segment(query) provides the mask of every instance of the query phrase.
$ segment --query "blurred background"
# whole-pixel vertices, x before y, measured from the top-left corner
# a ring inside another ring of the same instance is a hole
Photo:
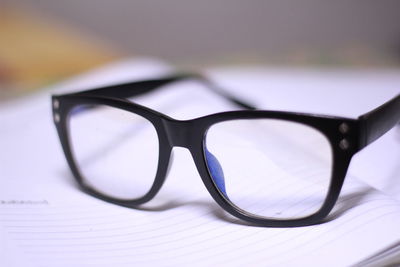
[[[8,99],[37,89],[103,64],[122,59],[146,56],[154,57],[181,68],[201,68],[218,65],[251,64],[369,68],[398,68],[400,64],[400,0],[329,1],[307,0],[272,0],[268,1],[254,0],[241,1],[237,0],[172,0],[168,1],[154,0],[139,1],[123,0],[72,0],[66,1],[44,0],[0,0],[0,99]]]

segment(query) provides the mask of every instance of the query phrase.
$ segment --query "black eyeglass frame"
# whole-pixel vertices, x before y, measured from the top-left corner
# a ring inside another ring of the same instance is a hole
[[[172,148],[176,146],[189,149],[201,178],[205,186],[215,201],[226,211],[232,215],[243,220],[260,226],[279,227],[293,227],[311,225],[319,223],[328,215],[333,208],[339,196],[352,156],[396,125],[400,119],[400,94],[396,97],[370,112],[363,115],[357,119],[291,112],[257,110],[252,106],[226,93],[202,76],[193,74],[181,74],[164,78],[130,83],[94,89],[75,93],[52,96],[52,103],[53,117],[63,150],[69,166],[80,187],[86,192],[96,197],[115,204],[133,208],[149,201],[157,194],[166,179]],[[219,190],[212,177],[207,165],[204,142],[207,131],[214,123],[238,119],[277,119],[300,123],[316,129],[325,136],[331,145],[333,156],[333,164],[330,184],[326,199],[318,211],[307,217],[291,219],[270,219],[249,213],[237,207]],[[141,116],[151,122],[157,132],[159,140],[159,155],[157,172],[151,189],[141,198],[129,200],[122,200],[105,195],[86,184],[72,153],[69,139],[68,118],[71,111],[76,107],[82,105],[104,105],[121,109]],[[189,120],[177,120],[159,112],[133,102],[127,99],[136,96],[153,91],[173,82],[181,81],[186,79],[194,79],[206,85],[214,91],[245,110],[232,111],[217,113]]]

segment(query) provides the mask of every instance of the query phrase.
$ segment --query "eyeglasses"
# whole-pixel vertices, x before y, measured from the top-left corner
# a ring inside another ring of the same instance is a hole
[[[354,119],[298,113],[259,110],[223,91],[202,76],[188,74],[112,86],[75,93],[52,96],[54,120],[65,156],[75,178],[84,191],[101,199],[124,206],[136,207],[152,199],[160,189],[165,180],[172,148],[176,146],[189,149],[202,180],[212,197],[225,211],[243,220],[263,226],[282,227],[304,226],[319,223],[329,214],[338,198],[352,156],[396,125],[400,119],[400,95],[372,111]],[[187,79],[196,80],[244,110],[223,112],[189,120],[177,120],[127,99],[154,91],[168,84]]]

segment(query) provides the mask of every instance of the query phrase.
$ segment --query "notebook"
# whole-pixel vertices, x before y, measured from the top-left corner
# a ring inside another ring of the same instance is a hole
[[[2,126],[0,133],[0,255],[3,266],[223,266],[379,266],[400,264],[400,207],[398,186],[394,183],[399,177],[399,129],[393,129],[363,154],[357,156],[351,166],[338,202],[326,221],[319,225],[294,228],[272,228],[249,225],[223,212],[208,194],[197,172],[189,152],[182,148],[174,149],[174,157],[166,182],[158,195],[140,209],[131,209],[110,204],[87,195],[79,190],[66,164],[51,117],[50,94],[145,78],[157,77],[174,71],[171,67],[154,60],[143,59],[120,62],[80,76],[31,96],[0,107],[0,122]],[[267,68],[240,68],[213,68],[206,71],[209,76],[232,93],[265,109],[286,110],[355,116],[397,94],[400,77],[396,71],[367,71],[333,70],[326,71]],[[194,84],[186,83],[134,100],[178,119],[187,119],[234,108],[231,104]],[[371,95],[359,99],[359,94]]]

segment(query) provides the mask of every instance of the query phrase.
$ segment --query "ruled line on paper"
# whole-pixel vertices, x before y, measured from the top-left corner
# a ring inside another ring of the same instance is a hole
[[[126,251],[139,250],[139,254],[137,251],[135,254],[137,256],[148,256],[152,254],[154,252],[148,253],[140,253],[140,250],[142,250],[147,247],[148,248],[154,247],[154,245],[149,244],[151,245],[146,246],[140,245],[142,246],[126,247],[125,249],[119,248],[109,250],[110,251],[119,251],[117,252]],[[87,254],[89,252],[98,253],[103,252],[107,252],[109,249],[98,250],[100,249],[95,249],[87,251],[82,251],[83,254]],[[113,255],[103,255],[102,258],[109,259],[115,258],[115,257],[119,258],[123,258],[125,256],[118,254],[119,255],[115,255],[111,254]],[[188,238],[186,236],[182,239],[170,240],[170,242],[162,243],[160,244],[168,244],[179,243],[180,241],[184,241]],[[238,230],[236,229],[226,233],[225,232],[219,235],[215,235],[214,237],[217,238],[234,233]],[[205,251],[199,250],[198,249],[196,253],[194,250],[191,254],[184,253],[187,255],[195,255]],[[46,255],[50,252],[52,253],[56,253],[56,251],[48,251],[44,250],[42,254]],[[210,240],[209,239],[205,239],[200,243],[205,243],[209,242]],[[189,243],[186,245],[197,245],[201,244],[197,242],[198,243],[192,243],[194,244]],[[90,253],[84,257],[88,260],[92,258],[90,257],[89,257]],[[273,243],[272,242],[271,247],[272,245],[276,247],[279,244]],[[254,232],[252,236],[257,236],[258,232]],[[213,247],[214,250],[218,248],[215,243]],[[290,240],[292,240],[297,237],[292,235]],[[219,253],[214,256],[217,257],[222,255],[224,255]],[[384,208],[384,206],[379,206],[381,207],[377,207],[380,209]],[[99,231],[107,231],[107,229],[102,229]],[[173,251],[172,252],[178,248],[174,248],[169,251]],[[64,254],[62,259],[67,259]],[[220,226],[218,226],[214,229],[218,230]],[[205,234],[204,233],[204,232],[200,232],[199,235]],[[116,237],[113,233],[110,237]],[[71,253],[76,255],[72,249]],[[303,235],[305,233],[300,233],[299,236]],[[285,240],[281,241],[284,245],[285,241]],[[207,256],[211,256],[208,251]],[[247,238],[250,238],[251,236],[247,235]],[[304,232],[306,233],[311,230],[311,229],[307,231]],[[224,244],[220,244],[220,246],[224,246]],[[93,259],[97,258],[93,255]],[[269,236],[270,239],[274,236]],[[139,240],[134,240],[135,243]],[[38,254],[40,254],[40,251],[37,251]],[[164,260],[169,258],[167,258],[163,257]],[[73,258],[70,258],[71,261],[73,261]],[[193,229],[189,227],[187,227],[191,230]],[[240,249],[240,247],[239,247],[235,249]],[[32,253],[36,253],[33,250]],[[230,253],[228,252],[224,252],[228,254]],[[127,258],[129,255],[131,254],[127,254]],[[208,229],[208,233],[209,231],[211,229]],[[232,242],[236,239],[233,239]],[[251,242],[254,244],[258,244]],[[276,235],[279,236],[279,234]],[[271,239],[268,240],[271,241]],[[159,242],[158,245],[160,245]],[[96,247],[96,245],[93,246]],[[79,257],[76,258],[79,259]],[[367,203],[369,202],[368,200]],[[157,254],[156,252],[155,255]],[[182,256],[184,255],[179,255]],[[139,261],[134,261],[137,262]]]
[[[241,262],[245,264],[252,260],[244,260],[240,251],[247,251],[250,247],[254,259],[262,260],[266,257],[277,257],[293,247],[296,251],[302,257],[314,249],[313,244],[305,251],[305,243],[301,239],[307,235],[315,234],[319,227],[310,227],[299,230],[287,229],[275,231],[270,229],[260,228],[256,230],[237,225],[233,226],[228,222],[210,220],[211,210],[216,205],[210,205],[206,211],[198,209],[194,211],[189,204],[181,207],[163,212],[154,212],[122,210],[118,207],[99,204],[88,208],[84,205],[83,210],[76,208],[72,209],[67,206],[39,208],[29,211],[24,209],[19,212],[0,212],[5,220],[15,220],[12,225],[4,223],[12,239],[18,241],[21,249],[27,256],[40,263],[47,261],[59,260],[65,263],[77,264],[83,262],[89,264],[94,262],[99,263],[100,258],[110,263],[125,264],[146,263],[150,257],[152,263],[174,262],[178,256],[180,264],[185,263],[184,257],[188,257],[204,263],[227,262],[227,258],[236,263]],[[364,205],[381,204],[387,199],[379,194],[365,199],[354,208],[346,212],[356,220],[357,211],[361,211]],[[325,237],[332,233],[340,232],[341,228],[333,222],[331,231],[322,232]],[[337,205],[344,201],[349,203],[358,197],[350,195],[339,200]],[[54,220],[49,224],[46,220],[37,222],[30,221],[31,218],[43,217]],[[89,227],[93,230],[80,233],[67,232]],[[381,211],[385,210],[385,205],[378,205],[370,209],[373,213],[375,209]],[[80,242],[74,246],[62,246],[75,240]],[[297,242],[297,246],[287,246],[287,242]],[[360,187],[350,185],[350,189],[357,191]],[[67,224],[64,218],[77,219],[71,220]],[[368,211],[359,218],[368,217]],[[315,240],[322,242],[324,238],[319,237]],[[264,234],[270,230],[275,234]],[[231,247],[231,243],[241,243]],[[69,235],[63,239],[58,236]],[[107,216],[98,216],[108,212]],[[349,224],[353,221],[348,220],[345,225]],[[169,231],[171,227],[178,231]],[[135,260],[131,260],[132,255],[135,255]],[[103,245],[97,243],[102,239]],[[40,244],[48,245],[40,248]],[[39,232],[42,228],[47,231]],[[134,218],[133,223],[128,222]],[[264,244],[267,239],[269,244]],[[82,220],[82,224],[76,223]]]
[[[376,214],[376,209],[372,208],[361,215],[354,217],[339,224],[335,225],[336,230],[321,231],[326,237],[330,233],[335,233],[334,239],[331,235],[331,238],[325,241],[320,237],[314,237],[314,239],[309,241],[309,243],[303,243],[300,245],[291,248],[291,251],[296,251],[296,249],[304,249],[303,245],[304,246],[312,246],[316,247],[312,250],[320,249],[324,246],[328,245],[335,241],[339,240],[342,237],[347,234],[351,234],[354,230],[360,227],[364,227],[375,222],[379,219],[380,220],[390,215],[398,215],[398,211],[394,212],[389,212],[380,214]],[[289,258],[286,256],[287,252],[285,251],[280,251],[275,254],[269,255],[274,261],[279,262],[281,256],[286,255],[282,263],[289,262],[299,257],[299,255],[293,256],[292,254],[292,258]],[[375,215],[372,217],[368,217],[368,222],[362,221],[357,221],[357,224],[350,224],[355,221],[360,217],[364,218],[365,215]],[[381,206],[377,208],[394,207],[394,204],[389,206]],[[338,234],[336,233],[338,229],[340,230],[345,229],[342,233]],[[283,246],[287,246],[286,242],[282,242],[278,245]],[[254,253],[262,253],[265,251],[259,250],[255,250]],[[246,264],[251,264],[256,262],[246,260]],[[233,258],[237,260],[240,260],[240,258]],[[351,226],[348,228],[345,226]],[[289,239],[288,242],[293,239]],[[316,240],[317,242],[312,243]]]
[[[88,225],[84,223],[83,224],[79,224],[51,225],[11,225],[5,224],[4,226],[8,228],[33,228],[31,229],[47,227],[45,228],[58,227],[62,227],[60,228],[69,227],[78,227],[82,226],[83,227]],[[93,227],[101,225],[114,224],[120,224],[120,222],[117,218],[115,221],[105,222],[101,222],[91,223],[90,226]],[[117,230],[128,229],[132,227],[130,223],[128,226],[122,226],[114,228],[107,228],[104,230]],[[175,214],[175,217],[184,216],[186,216],[185,212],[181,212],[180,214]],[[24,234],[29,232],[18,232],[17,232],[9,231],[9,233],[22,233]],[[98,218],[102,218],[102,216],[96,217],[98,216],[94,217],[88,217],[89,219]],[[42,234],[44,232],[30,232],[30,233],[34,234],[38,233]],[[204,212],[203,215],[207,215],[211,212]],[[197,220],[199,218],[197,217],[193,217],[193,220]],[[32,220],[30,218],[29,220],[29,224],[32,224]],[[105,218],[109,218],[111,216],[104,216]],[[114,214],[112,218],[114,219],[116,214]],[[63,222],[65,221],[65,218],[62,218]],[[174,224],[178,223],[179,225],[179,222],[175,222]],[[348,202],[351,199],[347,199]],[[167,225],[163,227],[168,227],[168,225]],[[187,222],[186,220],[185,222],[181,222],[183,223]],[[77,219],[79,218],[75,218],[75,220]],[[337,202],[340,203],[341,201]],[[28,214],[31,215],[33,214]]]
[[[281,251],[281,253],[286,253],[290,249],[289,248],[286,243],[292,241],[298,237],[304,236],[305,235],[311,232],[314,232],[319,229],[309,229],[303,232],[302,232],[297,235],[291,235],[285,239],[279,241],[279,243],[268,244],[275,249],[276,249],[278,245],[285,246],[285,251]],[[252,240],[250,243],[246,242],[239,247],[234,248],[239,250],[245,248],[249,245],[255,246],[264,242],[266,241],[264,240],[254,243]],[[206,257],[217,258],[223,254],[228,254],[231,252],[229,251],[225,251],[225,253],[211,253],[211,255],[209,251],[208,252],[203,254],[208,256]],[[265,253],[265,248],[261,249],[263,250],[258,251],[256,250],[252,252],[255,252]],[[218,247],[217,246],[213,246],[212,250],[214,251],[218,249]],[[236,257],[232,257],[233,262],[235,259],[239,260],[240,256]],[[180,255],[183,256],[188,256],[188,254],[187,253]],[[200,250],[196,250],[196,252],[191,253],[193,254],[200,252],[198,251]],[[251,261],[246,260],[246,263],[251,263]],[[271,243],[271,239],[268,239],[269,243]],[[348,221],[347,221],[342,224],[347,224]],[[269,254],[268,257],[274,256]],[[380,218],[380,216],[376,216],[376,218]],[[282,233],[275,235],[278,236]],[[378,208],[382,208],[384,206],[382,206]],[[375,209],[371,209],[372,212]],[[385,214],[381,216],[385,216]],[[389,213],[392,214],[394,213]],[[171,259],[173,258],[168,258]],[[189,263],[191,262],[186,262]],[[222,263],[224,262],[219,262]]]

